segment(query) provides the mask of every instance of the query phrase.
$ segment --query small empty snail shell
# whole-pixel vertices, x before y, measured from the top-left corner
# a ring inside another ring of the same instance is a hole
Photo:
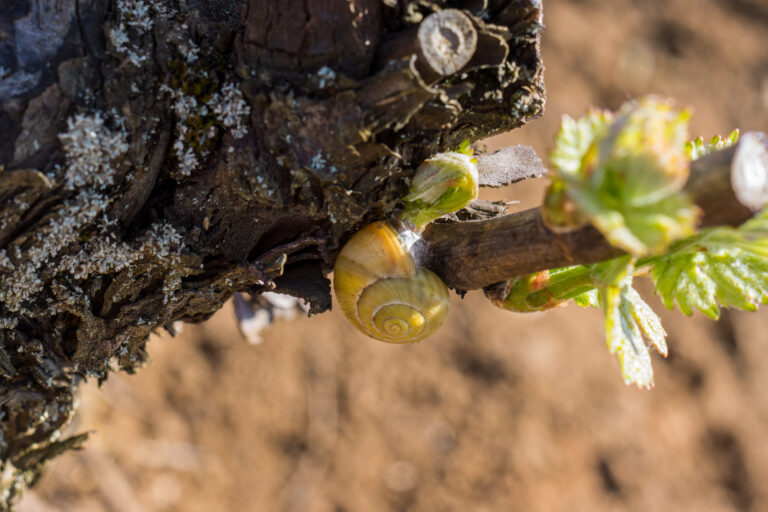
[[[449,299],[448,288],[436,274],[425,268],[420,268],[409,249],[406,239],[388,221],[371,224],[358,231],[348,242],[338,255],[334,270],[334,287],[337,299],[344,314],[360,331],[375,339],[391,343],[409,343],[418,341],[433,333],[442,325],[449,311]],[[410,236],[417,236],[410,232],[406,233]]]

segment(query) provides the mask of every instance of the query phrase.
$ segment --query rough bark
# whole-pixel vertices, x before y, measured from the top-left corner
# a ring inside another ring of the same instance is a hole
[[[233,292],[283,291],[309,300],[313,314],[330,308],[329,272],[336,250],[361,224],[390,214],[418,163],[431,154],[454,147],[465,137],[478,138],[512,129],[541,114],[544,100],[538,40],[542,20],[539,0],[343,0],[302,2],[294,0],[8,0],[0,4],[0,274],[0,426],[1,502],[8,506],[21,488],[36,478],[46,460],[81,443],[83,437],[56,440],[73,411],[75,386],[86,376],[104,379],[111,368],[133,371],[146,361],[145,344],[151,331],[177,320],[200,321],[215,313]],[[463,21],[458,33],[446,19]]]

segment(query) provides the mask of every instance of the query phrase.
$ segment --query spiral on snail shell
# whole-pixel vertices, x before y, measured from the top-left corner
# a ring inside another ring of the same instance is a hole
[[[433,333],[442,325],[449,311],[449,301],[448,288],[435,273],[425,268],[419,268],[416,260],[408,248],[403,232],[398,232],[390,222],[381,221],[370,224],[354,234],[337,257],[334,273],[334,288],[342,312],[360,331],[375,339],[392,343],[408,343],[418,341]]]
[[[477,177],[476,164],[466,142],[462,151],[438,154],[426,161],[417,171],[408,194],[403,200],[405,206],[398,219],[369,224],[353,235],[337,256],[334,271],[334,289],[341,311],[357,329],[375,339],[391,343],[409,343],[418,341],[434,333],[444,323],[449,311],[449,289],[435,273],[421,265],[413,250],[424,227],[439,216],[461,209],[477,195]]]

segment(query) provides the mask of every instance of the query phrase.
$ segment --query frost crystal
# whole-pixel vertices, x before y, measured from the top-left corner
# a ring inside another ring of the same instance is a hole
[[[315,154],[312,160],[311,164],[311,168],[317,170],[325,168],[326,162],[323,156],[322,157],[322,152],[317,152],[319,153]]]
[[[318,70],[317,75],[320,79],[320,83],[319,84],[320,88],[324,88],[328,81],[333,81],[336,77],[336,73],[332,69],[327,66],[324,66]]]
[[[167,224],[153,226],[147,234],[130,244],[117,240],[113,233],[109,233],[96,237],[87,243],[81,252],[63,257],[57,266],[58,272],[68,272],[76,279],[80,280],[88,278],[92,274],[107,274],[119,272],[141,259],[147,254],[152,254],[156,258],[166,263],[175,264],[179,262],[178,252],[182,250],[184,246],[181,235],[171,226]],[[177,279],[180,287],[181,280]],[[171,280],[170,276],[165,280]]]
[[[118,28],[112,28],[109,33],[110,40],[118,53],[124,53],[128,51],[129,38],[126,33],[124,25],[121,24]]]
[[[144,0],[119,0],[117,5],[119,18],[118,27],[110,29],[109,36],[111,42],[119,54],[125,54],[133,65],[137,67],[149,59],[149,55],[131,44],[128,31],[130,30],[135,34],[141,35],[151,30],[153,26],[153,20],[151,14],[152,5]],[[154,11],[160,15],[165,14],[164,9],[160,7],[154,6]]]
[[[149,246],[156,258],[166,263],[170,270],[166,276],[163,286],[164,299],[164,303],[168,303],[173,294],[181,288],[182,284],[182,276],[178,270],[181,260],[179,254],[185,247],[182,236],[171,224],[153,225],[149,238]]]
[[[182,119],[187,119],[191,117],[196,113],[197,101],[193,96],[186,96],[180,90],[175,94],[176,100],[173,106],[175,114]]]
[[[153,24],[153,21],[150,15],[150,5],[143,0],[118,0],[118,9],[122,19],[130,26],[137,29],[142,32],[150,30]]]
[[[250,113],[250,108],[244,99],[241,91],[235,84],[229,83],[222,88],[221,95],[217,94],[208,103],[212,108],[220,123],[231,130],[234,137],[239,139],[245,136],[247,132],[247,120]]]
[[[198,159],[194,151],[191,147],[185,148],[183,139],[187,129],[180,130],[179,138],[174,143],[173,148],[179,164],[179,171],[184,176],[189,176],[198,167],[199,163]]]
[[[113,233],[103,237],[99,237],[88,243],[84,249],[73,255],[62,257],[58,266],[60,271],[68,271],[76,280],[84,279],[94,273],[105,274],[117,272],[139,259],[142,254],[124,243],[115,240]]]
[[[86,186],[106,187],[113,184],[115,169],[109,164],[128,150],[125,132],[114,132],[105,126],[104,121],[100,113],[90,116],[79,114],[68,119],[68,131],[59,135],[68,162],[65,174],[66,180],[66,187],[70,190]]]
[[[7,330],[14,329],[18,324],[18,318],[14,317],[2,317],[0,320],[0,330],[4,329]]]
[[[173,106],[174,111],[179,120],[177,137],[173,145],[174,152],[179,163],[179,172],[184,176],[189,176],[199,166],[199,160],[193,148],[189,146],[186,140],[189,133],[188,120],[198,115],[204,115],[208,113],[207,107],[204,104],[201,110],[195,97],[185,95],[181,90],[175,91],[167,87],[161,87],[161,91],[170,92],[171,97],[175,99]]]
[[[130,61],[134,66],[139,67],[144,62],[148,60],[148,55],[140,55],[133,51],[129,51],[128,56]]]
[[[4,272],[0,281],[0,300],[10,312],[24,312],[24,303],[42,291],[44,284],[37,274],[46,263],[53,259],[64,249],[78,240],[82,229],[93,222],[104,210],[108,204],[107,198],[93,191],[83,190],[73,199],[64,203],[59,214],[35,232],[35,243],[23,252],[18,245],[14,246],[16,260],[20,263],[9,272]],[[6,260],[4,267],[10,266]]]
[[[247,135],[247,121],[250,114],[250,108],[238,87],[233,83],[228,83],[205,103],[201,103],[195,96],[187,95],[181,90],[174,90],[166,85],[160,86],[160,92],[169,94],[173,102],[172,108],[178,120],[176,138],[172,147],[179,165],[178,172],[183,176],[189,176],[199,167],[201,159],[205,159],[207,155],[206,144],[217,136],[219,127],[227,128],[237,140]],[[206,131],[193,128],[201,121],[212,123]]]
[[[0,270],[10,270],[13,268],[13,264],[8,256],[5,250],[0,250]]]

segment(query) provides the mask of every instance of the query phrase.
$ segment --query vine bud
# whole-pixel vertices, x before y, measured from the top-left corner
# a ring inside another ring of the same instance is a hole
[[[478,196],[478,175],[476,161],[468,151],[440,153],[426,160],[419,168],[413,179],[409,192],[403,199],[406,206],[399,219],[419,232],[429,223],[441,216],[464,208],[469,202]]]
[[[515,278],[486,288],[484,293],[496,306],[510,311],[524,313],[548,310],[565,304],[565,302],[591,290],[595,288],[595,278],[592,267],[582,266],[572,266],[536,272]]]
[[[619,186],[625,189],[623,196],[630,205],[651,204],[660,200],[683,187],[688,178],[690,161],[684,148],[688,138],[688,123],[692,113],[688,110],[676,111],[672,103],[653,96],[648,96],[625,104],[617,113],[605,137],[596,141],[599,154],[598,165],[602,171],[602,179],[611,184],[603,186]],[[620,185],[615,185],[610,181],[616,181]]]
[[[569,197],[566,182],[559,180],[555,180],[547,187],[542,210],[542,217],[545,225],[555,233],[567,232],[582,227],[588,223],[588,219],[584,213],[580,211],[578,205]]]

